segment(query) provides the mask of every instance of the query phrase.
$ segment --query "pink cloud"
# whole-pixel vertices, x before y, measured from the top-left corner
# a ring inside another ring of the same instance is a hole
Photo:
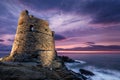
[[[3,39],[5,41],[3,42],[2,43],[2,44],[7,45],[12,45],[13,42],[9,41],[9,39],[13,40],[15,35],[13,34],[2,34],[4,35],[0,35],[0,39]]]

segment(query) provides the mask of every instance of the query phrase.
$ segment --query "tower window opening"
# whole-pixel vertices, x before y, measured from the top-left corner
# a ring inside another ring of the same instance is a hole
[[[32,31],[34,31],[34,26],[32,25],[30,25],[30,31],[34,32]]]
[[[45,29],[45,31],[48,31],[48,29]]]

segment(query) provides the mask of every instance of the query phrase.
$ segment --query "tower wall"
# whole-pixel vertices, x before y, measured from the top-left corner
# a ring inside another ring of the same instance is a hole
[[[40,19],[34,17],[29,15],[28,12],[29,11],[24,10],[26,11],[21,12],[18,23],[17,31],[15,37],[14,43],[10,55],[11,56],[15,58],[14,56],[17,55],[21,55],[22,53],[22,55],[26,54],[31,55],[36,54],[40,55],[38,56],[41,61],[42,65],[45,66],[49,66],[51,65],[53,60],[55,56],[54,49],[55,51],[54,46],[54,38],[53,33],[50,29],[47,21]]]

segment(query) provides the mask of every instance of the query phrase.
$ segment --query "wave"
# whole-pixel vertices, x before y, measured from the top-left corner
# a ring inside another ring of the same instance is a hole
[[[79,61],[79,64],[78,62],[77,60],[77,62],[71,63],[66,63],[64,64],[68,67],[67,68],[77,73],[79,73],[79,69],[82,68],[83,68],[92,72],[96,75],[94,76],[86,76],[90,78],[87,80],[120,80],[120,72],[115,70],[106,69],[102,68],[98,68],[94,66],[88,65],[85,66],[86,62],[82,61]],[[80,66],[84,65],[84,67],[82,67]]]

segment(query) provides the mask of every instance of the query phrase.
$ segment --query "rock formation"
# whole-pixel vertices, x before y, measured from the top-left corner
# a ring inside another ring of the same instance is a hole
[[[31,15],[29,15],[27,10],[25,10],[21,12],[18,23],[17,31],[16,33],[14,42],[11,53],[10,52],[10,56],[3,60],[8,61],[20,61],[18,62],[25,61],[30,61],[36,59],[40,61],[42,65],[42,66],[46,66],[47,67],[51,66],[53,59],[54,61],[55,55],[54,38],[54,32],[50,30],[48,22],[44,20],[40,19],[37,18]]]

